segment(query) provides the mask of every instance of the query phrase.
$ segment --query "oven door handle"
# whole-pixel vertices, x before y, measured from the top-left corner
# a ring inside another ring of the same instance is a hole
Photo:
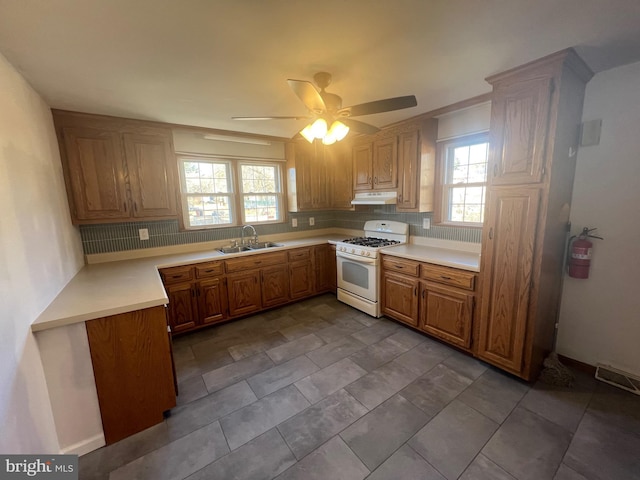
[[[350,254],[345,252],[336,252],[336,256],[351,260],[358,263],[365,264],[369,264],[374,265],[378,263],[378,258],[369,258],[357,255]]]

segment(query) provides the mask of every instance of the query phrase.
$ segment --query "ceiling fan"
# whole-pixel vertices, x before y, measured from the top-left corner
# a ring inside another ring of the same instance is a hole
[[[415,95],[389,98],[346,107],[342,107],[342,100],[340,96],[325,91],[326,87],[331,83],[332,75],[326,72],[319,72],[314,75],[314,80],[320,91],[309,81],[289,79],[287,81],[292,90],[302,101],[309,111],[310,115],[304,116],[271,116],[249,117],[231,117],[235,120],[266,120],[307,119],[314,120],[303,129],[299,133],[311,143],[316,138],[322,139],[323,144],[329,145],[343,139],[350,130],[365,134],[372,134],[378,132],[380,128],[351,118],[418,106]]]

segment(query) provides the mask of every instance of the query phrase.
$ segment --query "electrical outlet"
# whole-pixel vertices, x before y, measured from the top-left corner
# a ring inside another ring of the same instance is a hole
[[[315,225],[315,221],[314,217],[309,217],[309,224],[310,226],[314,226]]]
[[[149,234],[148,229],[144,228],[145,229],[139,229],[139,238],[141,241],[148,240],[149,240]]]
[[[297,228],[298,227],[298,223],[297,218],[292,218],[291,220],[291,224],[293,228]]]
[[[423,226],[422,224],[423,229],[430,229],[431,225],[431,219],[427,217],[428,218],[423,218]]]

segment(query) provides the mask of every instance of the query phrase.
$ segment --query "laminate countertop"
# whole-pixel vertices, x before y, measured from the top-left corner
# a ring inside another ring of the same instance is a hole
[[[389,247],[385,247],[381,252],[385,255],[395,256],[427,263],[451,267],[476,272],[480,272],[480,260],[479,245],[468,250],[456,249],[455,246],[441,246],[444,244],[433,245],[417,244],[413,243]]]
[[[221,260],[236,257],[253,255],[286,249],[323,244],[331,240],[342,240],[345,234],[336,234],[290,240],[275,240],[283,246],[263,250],[244,252],[233,254],[223,254],[215,249],[188,253],[182,253],[85,265],[72,279],[31,325],[34,332],[99,318],[167,304],[168,298],[159,274],[158,269],[174,266],[200,263],[213,260]]]

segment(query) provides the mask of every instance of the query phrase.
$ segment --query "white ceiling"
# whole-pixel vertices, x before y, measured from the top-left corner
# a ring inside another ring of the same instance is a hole
[[[310,80],[316,71],[331,71],[334,80],[327,90],[342,96],[344,106],[415,93],[419,106],[406,110],[362,117],[362,121],[381,126],[491,91],[484,77],[573,46],[595,72],[640,60],[640,0],[325,0],[312,2],[304,0],[0,0],[0,52],[19,70],[52,107],[158,121],[288,137],[304,126],[304,120],[242,122],[230,120],[232,116],[305,115],[307,110],[287,86],[286,78]]]

